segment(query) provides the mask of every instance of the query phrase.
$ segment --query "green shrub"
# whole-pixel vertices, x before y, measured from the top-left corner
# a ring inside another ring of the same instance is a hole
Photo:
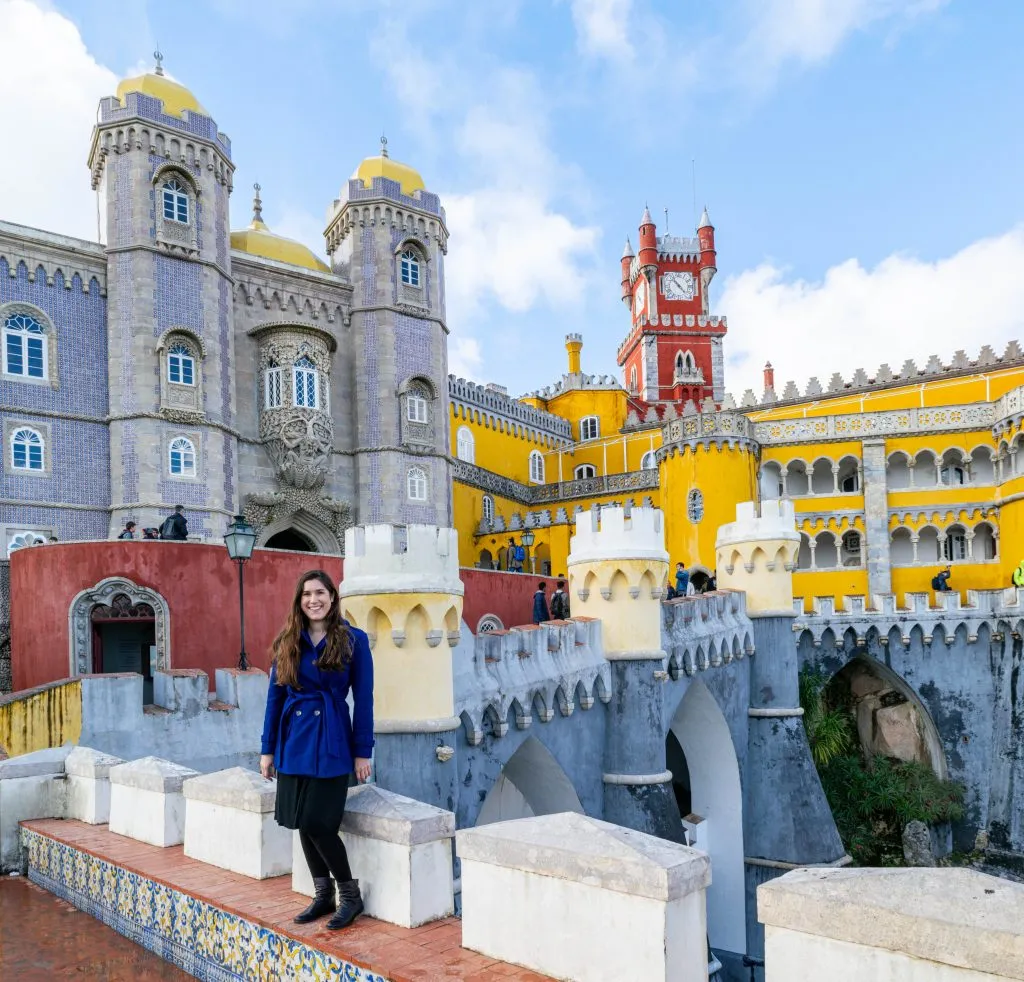
[[[902,830],[909,821],[920,820],[930,826],[962,818],[964,791],[960,785],[939,779],[928,766],[877,756],[866,760],[860,746],[848,691],[840,684],[831,684],[827,676],[804,669],[800,676],[800,693],[808,742],[843,844],[856,865],[903,865]]]

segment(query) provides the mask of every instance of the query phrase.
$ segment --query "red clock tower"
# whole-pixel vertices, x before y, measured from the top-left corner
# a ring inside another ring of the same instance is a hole
[[[624,372],[624,382],[632,400],[642,410],[651,404],[684,404],[690,399],[699,407],[708,396],[719,406],[724,398],[724,361],[722,345],[727,329],[726,318],[709,315],[709,285],[717,270],[714,231],[705,207],[695,237],[659,235],[646,207],[639,228],[639,250],[635,255],[628,238],[622,257],[621,297],[631,311],[632,327],[618,351],[618,363]]]

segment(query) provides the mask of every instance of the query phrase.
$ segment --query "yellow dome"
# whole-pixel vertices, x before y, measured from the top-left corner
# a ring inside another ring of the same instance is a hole
[[[353,175],[353,179],[360,179],[366,188],[372,186],[372,180],[376,177],[384,177],[399,183],[402,193],[411,197],[416,191],[425,189],[425,185],[422,178],[418,172],[409,166],[396,161],[387,156],[386,152],[381,155],[366,158],[359,166]]]
[[[149,73],[119,82],[116,92],[117,98],[124,105],[126,93],[135,92],[162,100],[165,114],[182,117],[185,109],[208,116],[209,114],[188,89],[161,73]]]
[[[249,254],[321,272],[331,272],[330,267],[320,259],[306,246],[294,240],[272,233],[262,221],[254,218],[249,227],[243,230],[231,232],[230,239],[232,248]]]

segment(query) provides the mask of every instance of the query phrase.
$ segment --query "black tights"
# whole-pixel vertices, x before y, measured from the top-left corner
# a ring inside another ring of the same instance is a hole
[[[328,878],[331,874],[338,883],[352,881],[352,875],[346,849],[338,833],[310,833],[300,829],[299,837],[308,866],[314,879]]]

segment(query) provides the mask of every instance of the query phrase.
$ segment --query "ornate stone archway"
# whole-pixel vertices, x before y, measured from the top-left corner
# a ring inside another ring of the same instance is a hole
[[[69,610],[69,664],[71,677],[93,672],[93,632],[91,618],[92,611],[98,605],[110,605],[114,597],[119,594],[126,595],[133,604],[148,604],[155,612],[155,640],[157,652],[153,670],[167,669],[171,666],[170,654],[169,609],[166,601],[159,593],[138,585],[125,577],[109,577],[102,580],[93,587],[82,591],[72,600]]]

